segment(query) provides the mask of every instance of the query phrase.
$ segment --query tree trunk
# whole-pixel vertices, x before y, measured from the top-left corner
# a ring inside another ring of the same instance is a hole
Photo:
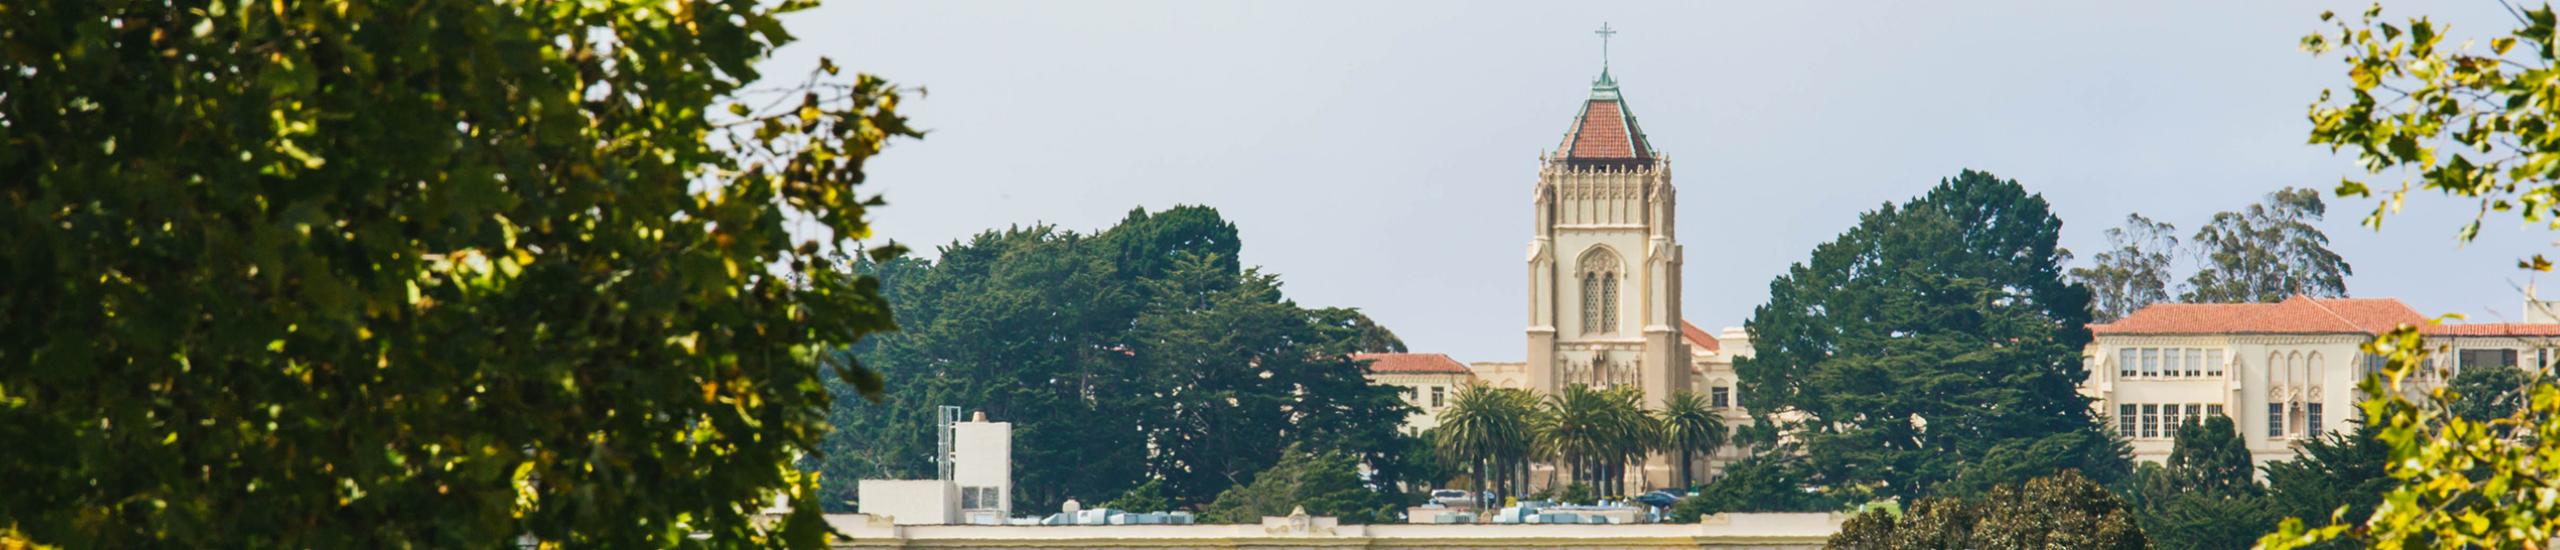
[[[1685,491],[1694,488],[1691,466],[1692,466],[1692,456],[1689,450],[1683,448],[1680,453],[1680,480],[1679,485]]]

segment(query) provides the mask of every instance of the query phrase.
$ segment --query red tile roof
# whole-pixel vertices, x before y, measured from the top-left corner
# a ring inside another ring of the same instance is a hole
[[[2440,325],[2429,327],[2424,331],[2426,335],[2443,336],[2518,336],[2541,337],[2560,337],[2560,324],[2492,323],[2462,324]]]
[[[1373,373],[1469,374],[1470,372],[1465,365],[1444,354],[1434,353],[1356,353],[1351,356],[1355,361],[1368,361],[1368,370]]]
[[[2302,334],[2379,333],[2403,323],[2423,323],[2427,318],[2397,301],[2389,299],[2314,299],[2298,295],[2282,302],[2271,304],[2155,304],[2112,323],[2089,325],[2095,334]]]
[[[2158,304],[2144,308],[2116,322],[2089,326],[2093,333],[2107,335],[2176,334],[2379,334],[2403,324],[2421,326],[2424,334],[2450,336],[2560,336],[2560,324],[2529,324],[2509,323],[2429,325],[2429,318],[2395,299],[2316,299],[2298,295],[2275,304]]]
[[[1681,326],[1682,335],[1691,345],[1709,352],[1720,352],[1720,343],[1713,335],[1691,323],[1683,320]]]
[[[1565,158],[1577,160],[1635,160],[1651,156],[1637,147],[1643,138],[1633,127],[1621,100],[1591,100],[1586,105],[1581,117],[1577,120],[1561,153]]]
[[[1604,70],[1601,76],[1593,82],[1592,92],[1566,133],[1554,157],[1577,167],[1605,166],[1612,167],[1640,166],[1651,163],[1656,155],[1635,117],[1624,101],[1616,81]]]

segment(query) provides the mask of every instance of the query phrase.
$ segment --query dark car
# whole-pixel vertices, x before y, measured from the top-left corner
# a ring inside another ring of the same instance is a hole
[[[1656,507],[1671,507],[1682,498],[1669,491],[1657,490],[1639,496],[1633,499],[1637,502]]]

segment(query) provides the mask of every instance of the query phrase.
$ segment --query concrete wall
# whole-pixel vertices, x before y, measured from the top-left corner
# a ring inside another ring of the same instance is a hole
[[[945,524],[955,522],[958,496],[956,486],[944,480],[887,480],[867,479],[858,481],[856,498],[859,508],[866,517],[893,518],[897,525]]]
[[[954,482],[961,488],[995,488],[995,505],[962,509],[957,522],[982,523],[987,522],[1000,523],[1011,516],[1012,483],[1010,454],[1012,439],[1009,422],[970,421],[954,424]]]
[[[1419,549],[1505,547],[1512,548],[1819,549],[1846,518],[1839,514],[1812,513],[1808,514],[1730,514],[1711,516],[1697,524],[1599,525],[1341,525],[1326,517],[1265,517],[1263,524],[1058,526],[900,526],[861,514],[828,515],[829,524],[850,537],[833,541],[834,548],[889,549],[919,547],[952,548],[1199,548],[1203,547],[1298,548],[1408,548]]]

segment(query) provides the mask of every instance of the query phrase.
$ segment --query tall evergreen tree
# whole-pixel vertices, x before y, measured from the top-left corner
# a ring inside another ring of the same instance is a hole
[[[2318,297],[2346,297],[2345,279],[2353,270],[2343,258],[2328,248],[2329,238],[2315,224],[2321,220],[2327,209],[2318,190],[2288,188],[2268,194],[2265,201],[2242,210],[2218,213],[2192,237],[2203,266],[2188,279],[2188,290],[2180,299],[2185,302],[2226,303],[2246,302],[2275,303],[2297,293]]]
[[[2008,180],[1968,169],[1902,206],[1889,204],[1862,216],[1859,224],[1771,283],[1770,299],[1748,323],[1758,355],[1737,360],[1746,405],[1773,418],[1790,418],[1786,429],[1804,454],[1809,481],[1839,487],[1868,486],[1885,495],[1914,499],[1948,484],[1969,492],[2073,468],[2110,483],[2129,472],[2125,447],[2102,430],[2075,385],[2086,377],[2080,354],[2089,340],[2089,290],[2064,279],[2057,239],[2061,225],[2041,197]]]
[[[2475,422],[2486,422],[2493,419],[2508,417],[2525,407],[2530,397],[2529,388],[2538,381],[2533,373],[2512,365],[2467,367],[2447,381],[2447,387],[2459,397],[2448,405],[2452,413],[2461,418]]]
[[[2264,489],[2254,480],[2252,459],[2232,420],[2219,415],[2181,425],[2174,435],[2172,454],[2165,469],[2147,464],[2136,474],[2135,509],[2144,531],[2154,542],[2168,548],[2219,549],[2247,549],[2275,525],[2279,516],[2264,496]]]
[[[2294,459],[2269,463],[2265,467],[2270,505],[2278,517],[2300,519],[2306,526],[2317,527],[2332,525],[2333,513],[2344,525],[2355,525],[2372,516],[2386,494],[2399,484],[2387,471],[2391,447],[2378,438],[2380,430],[2358,421],[2352,430],[2328,433],[2297,446]],[[2317,544],[2315,548],[2360,548],[2364,545],[2351,534],[2346,539]]]

